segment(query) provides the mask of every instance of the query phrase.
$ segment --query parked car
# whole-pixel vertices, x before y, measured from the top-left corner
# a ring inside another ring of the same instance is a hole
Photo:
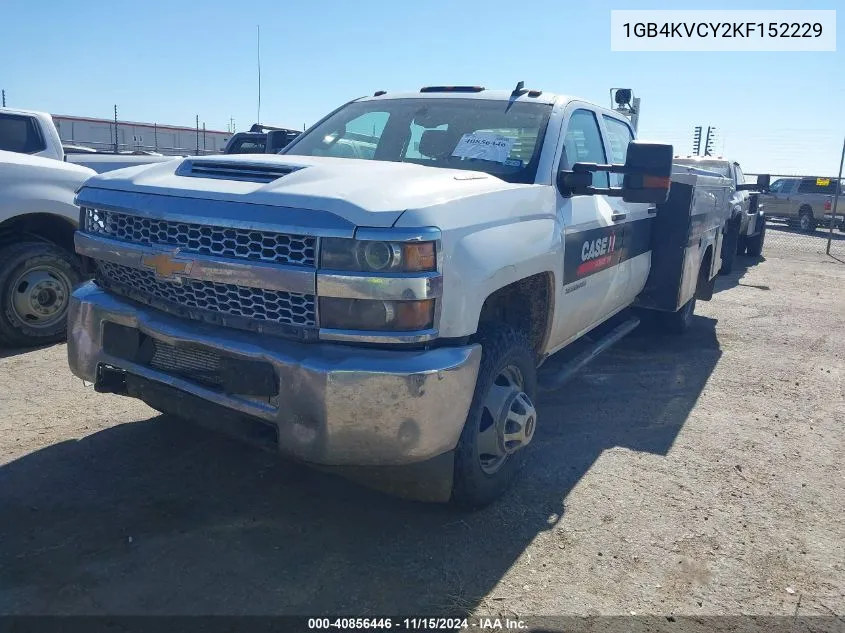
[[[0,346],[23,347],[60,341],[65,337],[67,308],[73,288],[84,280],[79,258],[74,252],[74,232],[78,226],[79,210],[73,203],[75,191],[96,172],[86,167],[56,160],[0,150]]]
[[[672,146],[635,142],[635,130],[623,114],[580,100],[525,88],[521,81],[513,92],[470,86],[427,87],[418,93],[368,96],[343,106],[291,143],[281,154],[203,157],[95,176],[76,195],[84,218],[76,235],[77,252],[93,266],[96,279],[75,291],[69,313],[68,358],[72,373],[94,383],[97,391],[131,395],[162,411],[235,429],[265,423],[260,433],[277,451],[405,496],[478,507],[502,495],[519,472],[536,427],[538,382],[553,389],[640,323],[626,308],[650,309],[666,331],[681,333],[691,325],[696,301],[712,298],[724,234],[723,210],[712,203],[734,186],[729,179],[711,174],[672,174]],[[585,347],[544,379],[536,371],[546,358],[578,341]],[[346,140],[379,147],[370,160],[348,157]]]
[[[761,196],[761,203],[765,205],[766,216],[770,218],[784,220],[804,231],[812,232],[819,226],[828,226],[832,218],[833,201],[836,191],[837,180],[829,178],[805,177],[799,178],[780,178],[771,183],[769,193]],[[835,221],[841,231],[845,231],[845,221],[840,203],[840,207]],[[840,190],[840,198],[845,194],[845,185]]]
[[[232,135],[223,151],[224,154],[276,154],[301,134],[296,130],[254,124],[248,132],[241,132]]]
[[[38,345],[63,340],[66,330],[66,313],[71,290],[83,279],[79,259],[74,252],[73,235],[78,223],[79,211],[73,204],[74,192],[92,175],[121,168],[180,159],[176,157],[120,155],[99,152],[83,146],[63,144],[51,116],[43,112],[0,108],[0,345],[17,347]]]
[[[765,209],[760,207],[756,193],[750,192],[765,189],[759,184],[747,184],[739,163],[720,156],[695,156],[677,157],[673,161],[674,166],[700,171],[711,172],[728,179],[731,184],[727,199],[718,203],[724,205],[723,210],[726,218],[725,237],[722,248],[722,256],[723,262],[721,272],[726,275],[732,271],[735,255],[747,254],[753,256],[761,256],[765,237]]]

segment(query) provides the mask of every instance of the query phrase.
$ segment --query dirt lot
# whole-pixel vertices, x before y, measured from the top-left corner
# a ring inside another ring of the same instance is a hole
[[[845,450],[845,265],[812,253],[783,257],[769,247],[767,257],[721,279],[713,302],[700,304],[693,332],[679,340],[631,336],[564,390],[540,401],[541,423],[533,456],[519,486],[498,505],[470,515],[388,498],[162,416],[133,400],[95,393],[68,373],[64,346],[2,355],[0,372],[0,613],[173,613],[514,614],[838,614],[845,614]]]

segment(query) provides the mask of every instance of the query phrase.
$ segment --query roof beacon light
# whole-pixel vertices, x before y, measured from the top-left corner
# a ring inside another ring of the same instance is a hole
[[[630,121],[635,133],[636,133],[640,108],[640,99],[635,97],[632,89],[624,88],[615,88],[610,90],[611,100],[611,107],[617,112],[626,116]]]

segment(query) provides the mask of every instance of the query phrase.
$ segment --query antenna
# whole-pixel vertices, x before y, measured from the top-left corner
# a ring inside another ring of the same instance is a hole
[[[257,118],[257,123],[260,123],[261,97],[261,73],[260,50],[260,25],[257,25],[257,58],[258,80],[258,95]]]

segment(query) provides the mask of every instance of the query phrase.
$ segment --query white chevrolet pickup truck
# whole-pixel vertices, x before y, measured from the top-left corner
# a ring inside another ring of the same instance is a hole
[[[555,386],[639,322],[628,308],[650,309],[678,332],[689,326],[697,298],[709,300],[719,266],[724,204],[731,183],[716,175],[672,174],[672,146],[638,142],[626,116],[575,98],[519,87],[511,92],[472,87],[430,87],[413,94],[383,94],[354,100],[331,113],[277,155],[200,157],[91,177],[76,196],[82,215],[75,246],[96,278],[73,293],[69,314],[68,358],[72,372],[104,392],[139,397],[157,410],[227,428],[248,439],[264,437],[283,454],[401,495],[474,507],[490,502],[505,491],[518,472],[538,423],[534,402],[539,388]],[[592,343],[549,376],[537,372],[546,359],[589,334]]]
[[[0,108],[0,346],[24,347],[59,341],[65,337],[67,306],[73,287],[83,280],[74,250],[73,235],[78,223],[79,211],[73,202],[75,192],[84,181],[96,173],[141,164],[174,160],[170,157],[130,156],[94,153],[74,155],[67,162],[58,132],[50,115],[44,112]]]

